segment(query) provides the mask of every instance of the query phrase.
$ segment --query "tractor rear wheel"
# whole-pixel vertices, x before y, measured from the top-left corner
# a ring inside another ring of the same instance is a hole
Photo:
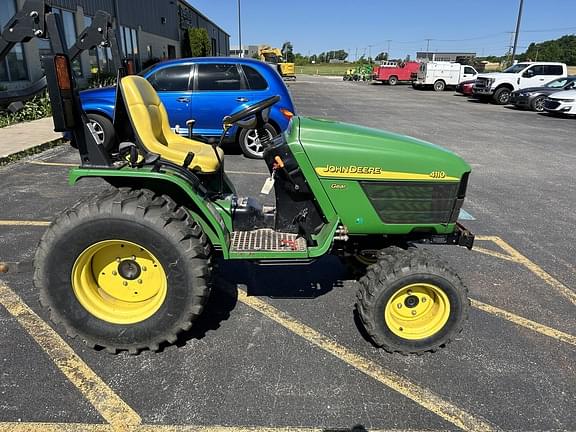
[[[60,214],[44,235],[37,250],[34,283],[40,293],[41,304],[48,309],[52,320],[63,325],[70,336],[78,336],[92,347],[101,347],[112,353],[125,350],[135,355],[143,349],[158,350],[162,344],[175,342],[179,333],[190,328],[201,313],[209,295],[209,268],[210,246],[200,226],[194,222],[186,211],[166,195],[159,195],[149,190],[113,189],[94,197],[83,201]]]
[[[405,354],[420,354],[442,348],[461,332],[468,315],[469,305],[466,288],[457,274],[443,262],[427,252],[419,249],[401,250],[395,249],[393,254],[387,254],[385,250],[380,253],[376,264],[369,267],[366,274],[360,281],[361,287],[358,293],[357,309],[362,322],[374,343],[387,351]]]

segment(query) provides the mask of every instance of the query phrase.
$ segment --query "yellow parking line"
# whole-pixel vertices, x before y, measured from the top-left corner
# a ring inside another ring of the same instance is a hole
[[[535,263],[526,257],[498,236],[478,236],[477,239],[481,241],[491,241],[497,245],[509,255],[509,258],[502,258],[505,259],[510,259],[517,263],[522,265],[538,277],[557,291],[557,293],[564,297],[574,305],[576,305],[576,292],[572,290],[552,276]],[[496,256],[497,252],[490,251],[490,255]],[[486,250],[481,249],[479,252],[486,253]]]
[[[0,220],[0,226],[32,226],[45,227],[49,226],[51,222],[47,221],[22,220]]]
[[[7,286],[0,282],[0,305],[4,306],[9,313],[14,316],[21,326],[25,329],[47,354],[58,368],[94,407],[106,421],[115,428],[122,431],[125,426],[137,425],[141,423],[141,417],[117,395],[112,390],[72,349],[62,338],[35,313]]]
[[[137,425],[126,429],[130,432],[322,432],[330,429],[322,428],[288,427],[269,427],[229,426],[207,426],[185,425]],[[56,423],[42,423],[10,422],[8,423],[0,423],[0,432],[115,432],[114,426],[103,424]],[[407,429],[371,429],[370,432],[435,432],[428,429],[426,431]],[[336,428],[335,431],[352,431],[352,429]]]
[[[0,423],[0,432],[116,432],[113,426],[105,424],[92,424],[70,423],[37,423],[15,422],[11,422],[7,423]]]
[[[473,250],[480,253],[495,257],[504,260],[514,262],[516,263],[516,260],[510,256],[494,251],[480,247],[474,246]]]
[[[522,317],[501,309],[474,299],[471,299],[472,306],[480,310],[499,317],[538,333],[572,345],[576,346],[576,336],[569,334]]]
[[[253,297],[249,297],[243,290],[238,291],[238,300],[276,322],[285,328],[374,379],[411,400],[445,420],[464,430],[473,431],[490,431],[495,429],[491,424],[465,411],[449,402],[444,400],[437,394],[395,373],[384,368],[378,364],[357,354],[352,351],[263,301]]]

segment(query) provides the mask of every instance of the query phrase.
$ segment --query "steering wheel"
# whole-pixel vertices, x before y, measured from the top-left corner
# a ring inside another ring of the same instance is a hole
[[[249,106],[238,113],[234,114],[224,117],[223,123],[228,125],[232,125],[242,120],[252,116],[261,112],[277,103],[281,98],[277,95],[265,99],[258,102],[254,104]]]

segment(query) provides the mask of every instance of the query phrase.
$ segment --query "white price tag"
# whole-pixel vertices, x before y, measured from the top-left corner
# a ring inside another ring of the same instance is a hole
[[[266,195],[270,194],[270,193],[274,186],[275,181],[274,176],[272,176],[267,178],[262,188],[260,193],[262,194],[266,194]]]

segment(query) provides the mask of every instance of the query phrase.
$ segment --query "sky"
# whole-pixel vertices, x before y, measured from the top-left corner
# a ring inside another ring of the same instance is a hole
[[[380,52],[387,51],[389,42],[391,58],[403,58],[409,53],[414,59],[416,51],[425,50],[429,41],[430,51],[456,51],[475,52],[479,55],[504,55],[510,45],[516,22],[520,0],[435,0],[360,0],[241,0],[242,45],[268,44],[280,48],[285,41],[291,41],[296,52],[306,55],[333,50],[343,49],[350,53],[349,60],[354,60],[356,55],[375,56]],[[524,0],[524,12],[519,36],[518,51],[523,53],[530,43],[558,38],[565,34],[576,34],[576,0]],[[238,0],[188,0],[188,2],[220,26],[231,35],[231,45],[238,45]]]

